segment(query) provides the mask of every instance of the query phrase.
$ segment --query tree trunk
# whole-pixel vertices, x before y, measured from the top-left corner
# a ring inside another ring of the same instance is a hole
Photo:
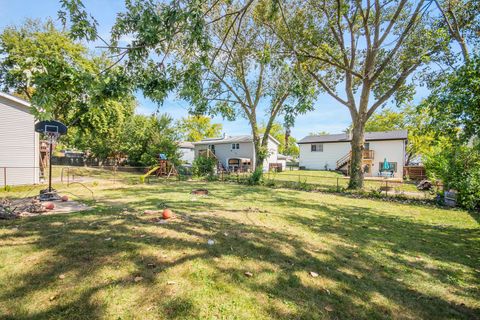
[[[364,178],[362,165],[363,161],[364,140],[365,122],[361,117],[357,117],[353,122],[352,136],[351,145],[351,158],[349,174],[350,174],[350,178],[348,188],[351,189],[361,189],[363,186],[363,182]]]

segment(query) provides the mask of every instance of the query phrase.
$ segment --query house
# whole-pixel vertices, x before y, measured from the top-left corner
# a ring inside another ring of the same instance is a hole
[[[212,138],[206,139],[193,143],[195,148],[195,158],[204,155],[208,156],[211,155],[217,159],[218,165],[218,169],[237,172],[238,171],[252,171],[255,163],[255,153],[252,135],[224,136],[220,138]],[[268,148],[268,156],[265,160],[263,168],[263,171],[268,171],[271,165],[277,165],[278,161],[278,147],[280,143],[272,137],[269,137],[267,148]]]
[[[383,162],[387,159],[389,169],[395,178],[402,178],[404,169],[406,154],[407,130],[396,130],[398,131],[374,132],[366,132],[362,166],[364,171],[365,176],[379,176],[383,174],[385,168]],[[308,136],[302,139],[298,142],[300,150],[299,163],[300,168],[316,170],[336,170],[348,173],[351,157],[351,138],[350,134],[334,134],[332,135],[320,135]]]
[[[39,182],[39,166],[40,156],[39,151],[40,145],[39,138],[39,134],[34,131],[35,120],[34,116],[30,113],[30,104],[22,99],[2,92],[0,92],[0,186],[10,185],[35,184]]]
[[[180,153],[181,155],[180,160],[184,163],[188,164],[192,164],[194,159],[194,150],[195,148],[192,142],[184,141],[185,142],[180,142],[178,146],[179,146]]]

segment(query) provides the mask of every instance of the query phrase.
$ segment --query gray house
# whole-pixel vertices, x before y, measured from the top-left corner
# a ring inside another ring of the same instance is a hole
[[[180,149],[181,156],[180,160],[184,163],[188,164],[192,164],[194,159],[194,150],[195,148],[192,142],[184,141],[179,143],[179,151]]]
[[[30,104],[22,99],[2,92],[0,92],[0,185],[11,185],[34,184],[39,183],[39,135],[34,130],[35,120],[34,116],[30,113]]]
[[[221,168],[228,171],[250,171],[253,169],[255,161],[255,153],[252,135],[228,136],[222,136],[224,137],[206,139],[194,143],[195,149],[195,158],[201,155],[212,154],[216,157]],[[278,164],[278,147],[280,143],[272,137],[270,137],[268,143],[269,154],[266,160],[265,159],[263,170],[268,171],[271,164]]]

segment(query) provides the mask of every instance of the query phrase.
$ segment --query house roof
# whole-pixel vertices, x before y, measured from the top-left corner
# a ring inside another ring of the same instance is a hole
[[[298,144],[317,143],[342,142],[351,142],[351,134],[342,133],[344,134],[322,135],[316,135],[308,136],[304,138],[297,142]],[[393,131],[373,132],[365,132],[365,141],[391,140],[406,140],[408,135],[407,130],[397,130]]]
[[[29,108],[31,105],[30,103],[25,100],[15,96],[0,91],[0,97],[4,98],[17,103],[25,107]]]
[[[183,142],[179,142],[178,146],[180,147],[178,148],[193,149],[194,149],[194,144],[192,142],[186,141],[181,141]]]
[[[251,135],[240,135],[236,136],[227,136],[219,138],[212,138],[204,139],[198,142],[195,142],[192,144],[197,145],[203,145],[220,144],[235,143],[252,142],[253,140],[253,136]],[[281,144],[276,139],[271,136],[269,138],[277,144]]]

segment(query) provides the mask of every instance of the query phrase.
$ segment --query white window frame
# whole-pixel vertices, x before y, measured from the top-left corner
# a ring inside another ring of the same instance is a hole
[[[239,150],[239,143],[232,143],[231,145],[231,149],[234,150]]]
[[[311,144],[311,152],[323,152],[323,143],[314,143],[316,144]],[[314,149],[316,150],[313,150]]]

